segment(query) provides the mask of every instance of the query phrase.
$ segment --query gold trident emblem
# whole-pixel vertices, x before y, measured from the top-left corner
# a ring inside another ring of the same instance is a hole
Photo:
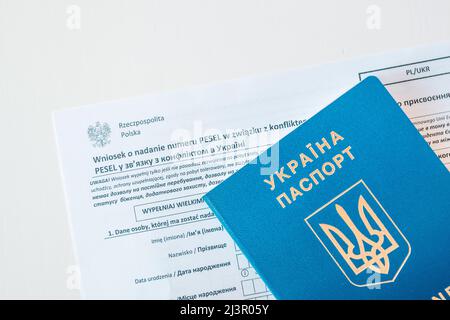
[[[398,248],[398,244],[367,202],[361,194],[358,200],[358,213],[370,237],[367,236],[360,231],[342,206],[335,204],[336,211],[352,232],[358,244],[355,244],[340,230],[334,226],[327,224],[320,224],[320,226],[352,270],[357,275],[368,268],[380,274],[388,274],[390,265],[389,260],[389,254]],[[375,223],[374,227],[369,221],[369,217]],[[385,244],[386,240],[390,244]],[[343,249],[342,242],[345,244]],[[359,249],[355,252],[356,247]],[[386,249],[383,245],[387,246]],[[376,238],[376,241],[372,240]]]

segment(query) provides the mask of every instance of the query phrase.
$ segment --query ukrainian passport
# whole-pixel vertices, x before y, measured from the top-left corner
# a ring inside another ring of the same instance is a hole
[[[450,175],[448,171],[378,79],[371,76],[357,85],[205,195],[204,199],[277,299],[447,299],[450,292]]]

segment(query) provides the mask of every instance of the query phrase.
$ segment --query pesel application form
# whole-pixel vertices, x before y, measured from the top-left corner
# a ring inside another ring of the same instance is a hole
[[[432,46],[405,50],[269,76],[246,78],[212,86],[198,87],[173,93],[139,97],[56,112],[54,121],[64,186],[77,259],[80,266],[82,296],[86,298],[221,299],[274,299],[268,289],[201,198],[208,191],[359,81],[370,75],[377,75],[444,164],[450,169],[450,43]],[[279,164],[275,155],[268,155],[264,164],[268,169]]]

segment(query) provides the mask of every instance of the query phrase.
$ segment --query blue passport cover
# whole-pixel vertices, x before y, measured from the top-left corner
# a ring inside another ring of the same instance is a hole
[[[205,200],[277,299],[428,299],[442,295],[449,286],[450,254],[449,246],[450,204],[450,174],[388,92],[376,77],[369,77],[357,85],[204,196]]]

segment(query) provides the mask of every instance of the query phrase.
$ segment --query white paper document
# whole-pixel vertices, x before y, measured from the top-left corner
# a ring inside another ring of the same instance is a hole
[[[86,298],[165,299],[274,299],[271,293],[201,198],[205,193],[364,78],[373,75],[381,80],[445,165],[450,169],[450,43],[411,49],[267,76],[247,78],[212,86],[198,87],[173,93],[139,97],[56,112],[54,122],[64,186],[77,259],[80,267],[82,296]],[[278,165],[268,156],[266,167]]]

